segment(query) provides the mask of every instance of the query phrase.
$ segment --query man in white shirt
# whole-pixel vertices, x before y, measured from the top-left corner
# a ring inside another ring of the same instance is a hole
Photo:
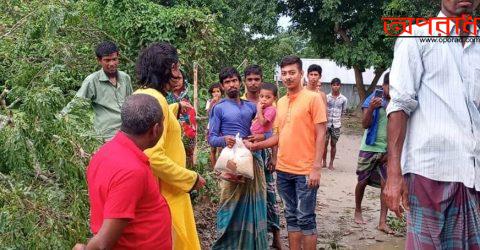
[[[447,17],[455,18],[464,15],[471,16],[474,10],[478,7],[480,0],[442,0],[442,9],[437,20],[432,21],[431,28],[440,27],[444,30],[449,30],[451,36],[461,36],[453,42],[426,42],[417,36],[429,36],[428,25],[413,26],[413,37],[402,37],[397,40],[390,77],[390,90],[391,100],[387,108],[388,120],[388,178],[384,193],[388,208],[400,216],[403,211],[407,210],[407,230],[406,249],[438,249],[443,248],[468,249],[480,249],[480,64],[480,44],[471,42],[472,37],[467,31],[474,32],[474,27],[461,21],[443,20]]]

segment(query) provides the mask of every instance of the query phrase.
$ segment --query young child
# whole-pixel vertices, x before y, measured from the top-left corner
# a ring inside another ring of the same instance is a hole
[[[215,83],[210,86],[208,91],[211,97],[211,99],[207,100],[206,107],[207,115],[209,116],[212,109],[217,103],[219,103],[223,94],[223,90],[220,84],[221,83]],[[210,158],[212,169],[214,168],[216,162],[217,156],[217,148],[213,147],[211,147],[210,154]],[[208,132],[209,126],[207,123],[207,132],[206,134],[208,139]]]
[[[261,86],[259,96],[259,101],[257,104],[257,111],[256,116],[252,122],[250,130],[253,135],[260,134],[264,134],[272,129],[276,114],[276,109],[273,105],[277,98],[278,90],[275,84],[269,83],[263,83]]]
[[[223,91],[220,84],[219,83],[215,83],[210,86],[208,91],[211,96],[211,99],[207,100],[205,109],[207,112],[207,114],[209,114],[212,108],[220,101],[223,94]]]

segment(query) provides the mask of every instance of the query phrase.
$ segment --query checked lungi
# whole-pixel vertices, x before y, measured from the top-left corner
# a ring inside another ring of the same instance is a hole
[[[404,176],[407,186],[408,186],[410,210],[407,214],[407,230],[406,249],[480,249],[480,193],[474,189],[465,187],[462,183],[454,182],[445,182],[435,181],[419,175],[409,173]]]

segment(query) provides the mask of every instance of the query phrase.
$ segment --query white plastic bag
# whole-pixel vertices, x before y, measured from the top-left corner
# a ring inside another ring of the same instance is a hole
[[[234,161],[234,153],[233,148],[225,147],[221,152],[216,162],[214,169],[217,171],[221,172],[225,172],[234,173],[234,171],[229,170],[227,167],[227,162],[230,160]]]
[[[222,172],[227,172],[243,176],[250,179],[254,179],[253,164],[253,157],[249,149],[247,149],[238,133],[235,138],[237,143],[231,148],[227,147],[223,149],[215,165],[215,170]],[[227,163],[231,159],[236,165],[236,169],[232,169],[227,167]]]

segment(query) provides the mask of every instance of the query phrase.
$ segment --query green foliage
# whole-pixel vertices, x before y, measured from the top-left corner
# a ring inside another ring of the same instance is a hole
[[[438,5],[439,1],[431,1],[417,0],[413,1],[401,0],[372,0],[366,1],[344,0],[315,0],[311,1],[296,0],[282,2],[284,12],[291,16],[296,28],[310,34],[312,44],[322,58],[331,58],[339,64],[350,68],[354,68],[357,73],[361,73],[365,68],[374,67],[378,76],[390,67],[393,56],[392,50],[395,40],[385,36],[381,16],[408,16],[413,17],[430,16],[434,13],[439,11]],[[366,95],[362,78],[356,80],[361,100]],[[371,91],[378,82],[374,81],[369,89]]]
[[[261,63],[271,80],[274,64],[286,50],[292,51],[291,44],[285,36],[279,44],[277,36],[265,37],[276,33],[277,6],[269,1],[247,3],[240,1],[206,1],[88,0],[13,0],[0,3],[0,75],[0,202],[2,209],[0,213],[0,245],[5,248],[24,249],[68,249],[78,242],[85,242],[88,236],[88,204],[85,177],[85,168],[92,154],[101,144],[92,127],[93,116],[88,102],[79,101],[67,116],[60,118],[57,114],[71,99],[85,77],[99,68],[94,53],[94,46],[104,40],[112,40],[119,45],[121,53],[121,69],[130,74],[135,82],[134,64],[140,50],[149,44],[160,40],[170,42],[178,48],[183,66],[191,83],[194,62],[199,65],[200,107],[202,111],[208,97],[207,86],[217,81],[219,68],[228,65],[238,66],[246,57],[250,63]],[[207,181],[207,188],[201,191],[200,195],[218,199],[218,186],[208,162],[209,147],[200,135],[199,163],[197,169]],[[255,15],[249,15],[251,8],[256,9]],[[254,34],[260,34],[254,40]]]
[[[406,230],[407,225],[406,224],[406,220],[405,216],[399,219],[399,218],[392,216],[388,216],[387,219],[387,225],[398,235],[406,235]]]

